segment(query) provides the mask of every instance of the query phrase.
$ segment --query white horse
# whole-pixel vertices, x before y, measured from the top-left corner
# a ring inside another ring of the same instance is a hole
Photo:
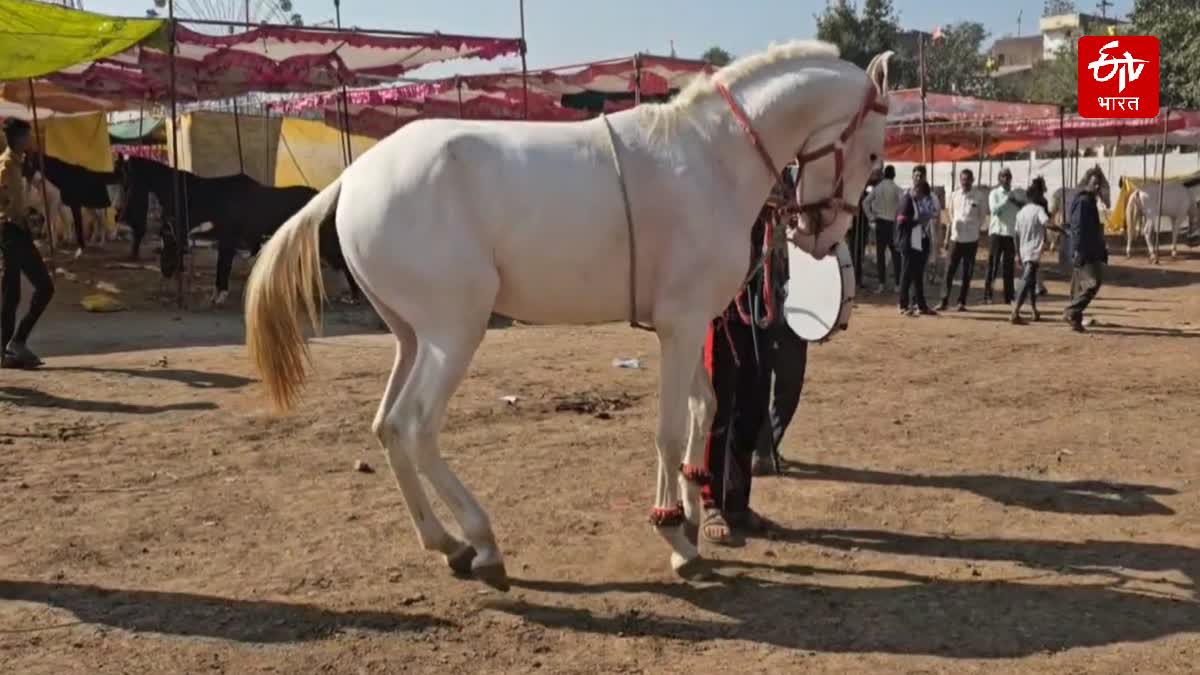
[[[1186,221],[1189,227],[1188,238],[1192,237],[1200,222],[1196,200],[1188,188],[1178,181],[1168,181],[1162,185],[1162,203],[1159,202],[1159,181],[1148,181],[1142,187],[1132,191],[1128,200],[1125,213],[1127,236],[1126,256],[1131,257],[1135,233],[1140,232],[1144,237],[1151,262],[1158,263],[1158,251],[1153,239],[1153,234],[1160,221],[1160,216],[1170,220],[1172,233],[1171,246],[1171,256],[1176,257],[1180,224]]]
[[[661,348],[657,492],[650,520],[671,547],[671,567],[684,578],[705,572],[698,552],[704,441],[714,413],[714,394],[700,361],[707,327],[735,295],[747,272],[746,248],[750,226],[785,164],[799,158],[798,219],[794,243],[820,259],[846,236],[854,210],[842,197],[860,195],[873,163],[883,154],[889,52],[875,58],[866,71],[839,59],[835,46],[801,40],[771,48],[695,81],[670,103],[645,105],[609,116],[576,123],[430,120],[407,125],[365,153],[278,231],[263,248],[247,283],[245,312],[248,350],[277,406],[286,410],[304,382],[308,354],[298,310],[317,326],[320,225],[333,217],[345,260],[364,294],[398,339],[395,363],[372,428],[386,452],[423,548],[442,553],[453,570],[505,590],[509,582],[488,516],[443,458],[437,440],[449,401],[483,338],[491,312],[540,324],[590,324],[630,318],[653,323]],[[427,478],[462,528],[465,542],[448,532],[431,508],[417,472]]]

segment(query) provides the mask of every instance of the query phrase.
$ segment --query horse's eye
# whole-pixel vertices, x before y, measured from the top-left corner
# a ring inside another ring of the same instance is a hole
[[[878,156],[876,154],[872,153],[871,155],[870,153],[870,163],[874,163],[878,160]]]

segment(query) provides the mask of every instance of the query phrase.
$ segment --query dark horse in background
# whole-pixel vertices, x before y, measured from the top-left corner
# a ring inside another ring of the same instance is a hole
[[[106,209],[112,206],[107,186],[119,183],[119,176],[115,173],[99,173],[61,160],[49,155],[40,156],[33,151],[27,154],[23,173],[26,179],[32,181],[44,162],[46,180],[58,189],[63,204],[69,208],[72,214],[76,240],[79,251],[84,251],[86,244],[83,229],[82,209]],[[141,240],[135,232],[132,256],[136,259]],[[45,214],[49,219],[53,214]]]
[[[189,237],[209,239],[216,241],[218,254],[216,280],[213,303],[219,305],[227,298],[233,261],[238,250],[248,251],[253,257],[269,237],[318,193],[315,189],[302,186],[280,188],[264,186],[245,174],[208,178],[179,170],[181,225],[169,226],[170,218],[163,218],[160,268],[164,277],[171,278],[178,272],[181,252],[186,252]],[[135,232],[144,234],[150,193],[156,196],[165,215],[173,211],[173,184],[171,167],[145,158],[130,157],[118,161],[117,173],[121,176],[123,219]],[[320,229],[321,256],[330,267],[344,274],[349,286],[351,297],[356,301],[362,296],[343,259],[332,216]]]

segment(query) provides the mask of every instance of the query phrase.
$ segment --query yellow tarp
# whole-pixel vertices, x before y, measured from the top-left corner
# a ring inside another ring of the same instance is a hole
[[[59,116],[41,121],[39,128],[45,143],[38,144],[45,148],[46,154],[68,163],[80,166],[95,172],[108,173],[114,170],[106,117],[102,112],[81,115]]]
[[[319,121],[295,119],[283,119],[274,184],[279,187],[296,186],[308,186],[319,190],[323,189],[336,180],[343,170],[342,134],[338,130]],[[354,157],[358,157],[376,143],[377,139],[351,134],[351,141]]]
[[[1105,234],[1120,234],[1125,232],[1125,210],[1133,190],[1148,182],[1157,182],[1156,178],[1145,179],[1130,177],[1123,177],[1120,190],[1109,216]],[[1186,174],[1173,175],[1166,177],[1167,182],[1180,181],[1191,181],[1200,180],[1200,171]],[[1157,196],[1154,202],[1157,203]]]
[[[214,111],[197,111],[183,116],[180,121],[180,142],[179,167],[202,177],[214,177],[234,175],[243,172],[264,185],[273,185],[276,173],[276,161],[281,118],[239,115],[236,124],[233,114]],[[169,119],[167,123],[168,157],[171,153],[172,137]],[[238,156],[238,141],[239,129],[241,140],[241,163]]]
[[[75,65],[108,57],[127,50],[149,38],[162,39],[165,22],[160,19],[124,19],[74,10],[53,4],[23,0],[0,0],[0,80],[15,80],[41,77]]]

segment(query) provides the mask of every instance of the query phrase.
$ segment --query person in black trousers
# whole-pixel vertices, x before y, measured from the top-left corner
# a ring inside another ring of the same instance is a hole
[[[1014,194],[1011,187],[1012,175],[1010,168],[1002,168],[998,174],[999,185],[990,192],[988,203],[990,218],[988,229],[989,237],[989,257],[984,289],[984,299],[986,304],[992,304],[994,282],[998,274],[1002,276],[1004,303],[1011,304],[1015,298],[1015,282],[1014,277],[1016,249],[1015,233],[1016,215],[1024,205]]]
[[[785,321],[781,320],[767,329],[767,337],[772,379],[772,393],[768,410],[756,443],[752,467],[753,476],[775,475],[781,470],[782,458],[779,450],[784,435],[797,410],[804,384],[806,374],[809,343],[795,334]]]
[[[877,292],[881,293],[900,286],[900,253],[896,247],[895,232],[895,218],[904,192],[894,182],[896,173],[894,166],[888,165],[883,169],[882,179],[874,186],[864,202],[863,207],[873,224],[875,240],[876,266],[878,283]],[[891,276],[888,275],[887,262],[890,255],[892,265]]]
[[[924,178],[923,170],[919,175],[914,169],[914,185],[902,199],[896,223],[896,246],[901,252],[901,286],[899,300],[899,309],[901,313],[909,316],[938,314],[928,306],[925,294],[925,272],[929,256],[932,251],[931,221],[938,217],[936,204],[931,194],[929,184]]]
[[[27,347],[26,342],[54,294],[53,281],[35,243],[28,222],[28,206],[25,202],[25,191],[23,175],[24,154],[30,142],[31,134],[30,125],[22,120],[11,117],[4,122],[4,132],[7,148],[0,156],[0,252],[5,267],[0,282],[0,346],[4,347],[0,360],[0,368],[32,369],[42,365],[42,361]],[[19,324],[15,321],[20,302],[22,274],[28,279],[34,289],[28,311]]]
[[[703,352],[703,365],[711,380],[716,400],[716,411],[706,442],[704,458],[702,537],[708,543],[719,545],[734,545],[734,529],[744,533],[761,533],[770,527],[770,523],[749,508],[753,474],[752,465],[755,443],[769,404],[773,352],[768,346],[767,331],[757,324],[767,295],[763,291],[764,274],[754,274],[749,284],[710,325]],[[766,220],[774,217],[774,206],[767,204],[761,211],[752,230],[751,265],[761,257]]]
[[[1101,169],[1097,166],[1088,170],[1084,178],[1084,187],[1071,202],[1068,219],[1068,232],[1071,260],[1073,264],[1072,285],[1072,300],[1064,312],[1064,320],[1077,332],[1084,333],[1083,313],[1094,299],[1103,284],[1104,268],[1108,260],[1108,253],[1097,204],[1097,197],[1105,198],[1108,188],[1108,183]]]

